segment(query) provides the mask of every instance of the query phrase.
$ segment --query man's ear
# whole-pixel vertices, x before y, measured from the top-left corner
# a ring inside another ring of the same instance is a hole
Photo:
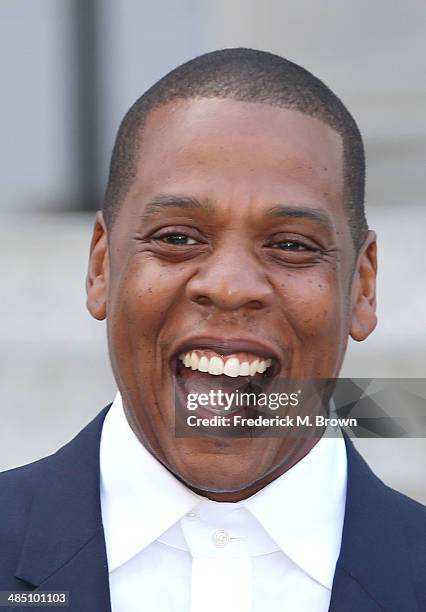
[[[377,250],[376,235],[374,231],[369,230],[362,246],[358,254],[357,260],[352,281],[351,298],[351,321],[350,334],[353,339],[357,341],[365,340],[375,328],[377,323],[376,308],[376,286],[377,264]]]
[[[98,320],[102,320],[106,318],[106,307],[109,278],[109,265],[107,237],[107,231],[102,211],[97,211],[95,220],[90,247],[88,270],[86,280],[86,287],[87,299],[86,304],[89,311],[94,318]]]

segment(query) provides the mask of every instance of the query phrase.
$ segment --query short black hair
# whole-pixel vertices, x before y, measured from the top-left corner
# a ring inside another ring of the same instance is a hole
[[[174,100],[202,98],[227,98],[246,102],[265,103],[274,106],[297,110],[327,123],[341,135],[343,144],[344,184],[344,198],[352,237],[357,250],[363,242],[367,228],[364,206],[365,178],[365,154],[361,134],[354,119],[340,99],[320,80],[304,68],[280,56],[267,52],[245,48],[229,48],[204,54],[185,63],[168,73],[143,94],[126,113],[119,128],[112,154],[109,178],[103,206],[104,217],[108,230],[111,229],[122,202],[136,174],[137,162],[141,147],[143,127],[151,111]]]

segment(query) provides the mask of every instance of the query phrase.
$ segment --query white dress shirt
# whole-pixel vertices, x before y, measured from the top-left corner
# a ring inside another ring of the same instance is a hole
[[[122,405],[121,396],[118,392],[104,422],[100,443],[101,505],[107,553],[112,612],[211,612],[265,612],[328,612],[332,583],[341,542],[345,506],[347,470],[345,442],[342,437],[323,437],[302,460],[281,476],[250,498],[236,503],[214,502],[196,494],[178,480],[143,447],[129,426]]]

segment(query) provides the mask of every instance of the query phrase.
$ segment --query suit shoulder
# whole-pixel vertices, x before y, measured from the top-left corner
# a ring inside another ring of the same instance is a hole
[[[28,531],[37,530],[43,523],[46,528],[62,510],[70,515],[70,503],[74,495],[78,498],[89,498],[89,494],[99,487],[99,442],[104,417],[109,407],[108,405],[81,431],[71,440],[52,454],[28,464],[2,472],[0,477],[0,587],[5,588],[20,588],[14,577]],[[80,486],[82,482],[86,483],[86,488]]]
[[[344,434],[349,462],[348,464],[351,469],[352,481],[355,474],[357,486],[355,494],[359,499],[365,495],[372,495],[374,500],[384,517],[390,514],[392,516],[392,520],[396,520],[400,525],[405,525],[408,529],[411,528],[426,535],[426,506],[423,504],[387,485],[372,469],[365,460],[346,434]],[[367,488],[364,486],[368,484]]]
[[[402,512],[406,515],[406,517],[412,520],[416,520],[418,519],[421,523],[426,520],[426,505],[392,488],[385,484],[385,486],[389,494],[393,496],[395,501],[399,507]]]
[[[43,477],[42,476],[44,471],[49,469],[49,461],[53,455],[49,455],[27,464],[0,472],[0,499],[4,498],[14,493],[18,494],[27,492],[28,494],[31,491],[36,481]]]
[[[413,499],[406,495],[387,486],[386,487],[389,493],[394,499],[402,522],[406,529],[407,534],[414,533],[421,535],[425,549],[426,551],[426,506],[422,503]]]
[[[2,553],[0,557],[0,582],[3,588],[20,588],[19,583],[15,583],[13,577],[24,541],[28,523],[30,518],[34,495],[39,483],[48,469],[48,457],[35,462],[0,473],[0,549]]]
[[[33,500],[40,487],[44,488],[51,474],[58,473],[65,477],[67,473],[79,459],[84,463],[88,454],[96,456],[103,420],[110,405],[108,405],[70,441],[53,453],[47,456],[22,466],[10,469],[0,473],[0,537],[11,524],[20,524],[27,517]]]
[[[51,455],[25,465],[4,471],[0,475],[0,543],[4,537],[10,538],[15,529],[19,532],[27,520],[30,510],[34,494],[38,486],[49,469],[49,462],[52,456]]]
[[[387,487],[389,495],[394,499],[398,514],[398,519],[406,545],[409,557],[413,583],[419,601],[426,603],[426,506],[419,502],[397,491]]]

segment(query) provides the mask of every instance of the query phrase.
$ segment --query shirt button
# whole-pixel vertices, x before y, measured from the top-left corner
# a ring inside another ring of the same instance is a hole
[[[196,513],[191,511],[192,512],[187,513],[186,516],[187,518],[191,520],[195,520],[198,516]]]
[[[213,533],[212,538],[214,546],[220,548],[225,547],[228,543],[230,539],[230,537],[228,533],[225,529],[218,529]]]

